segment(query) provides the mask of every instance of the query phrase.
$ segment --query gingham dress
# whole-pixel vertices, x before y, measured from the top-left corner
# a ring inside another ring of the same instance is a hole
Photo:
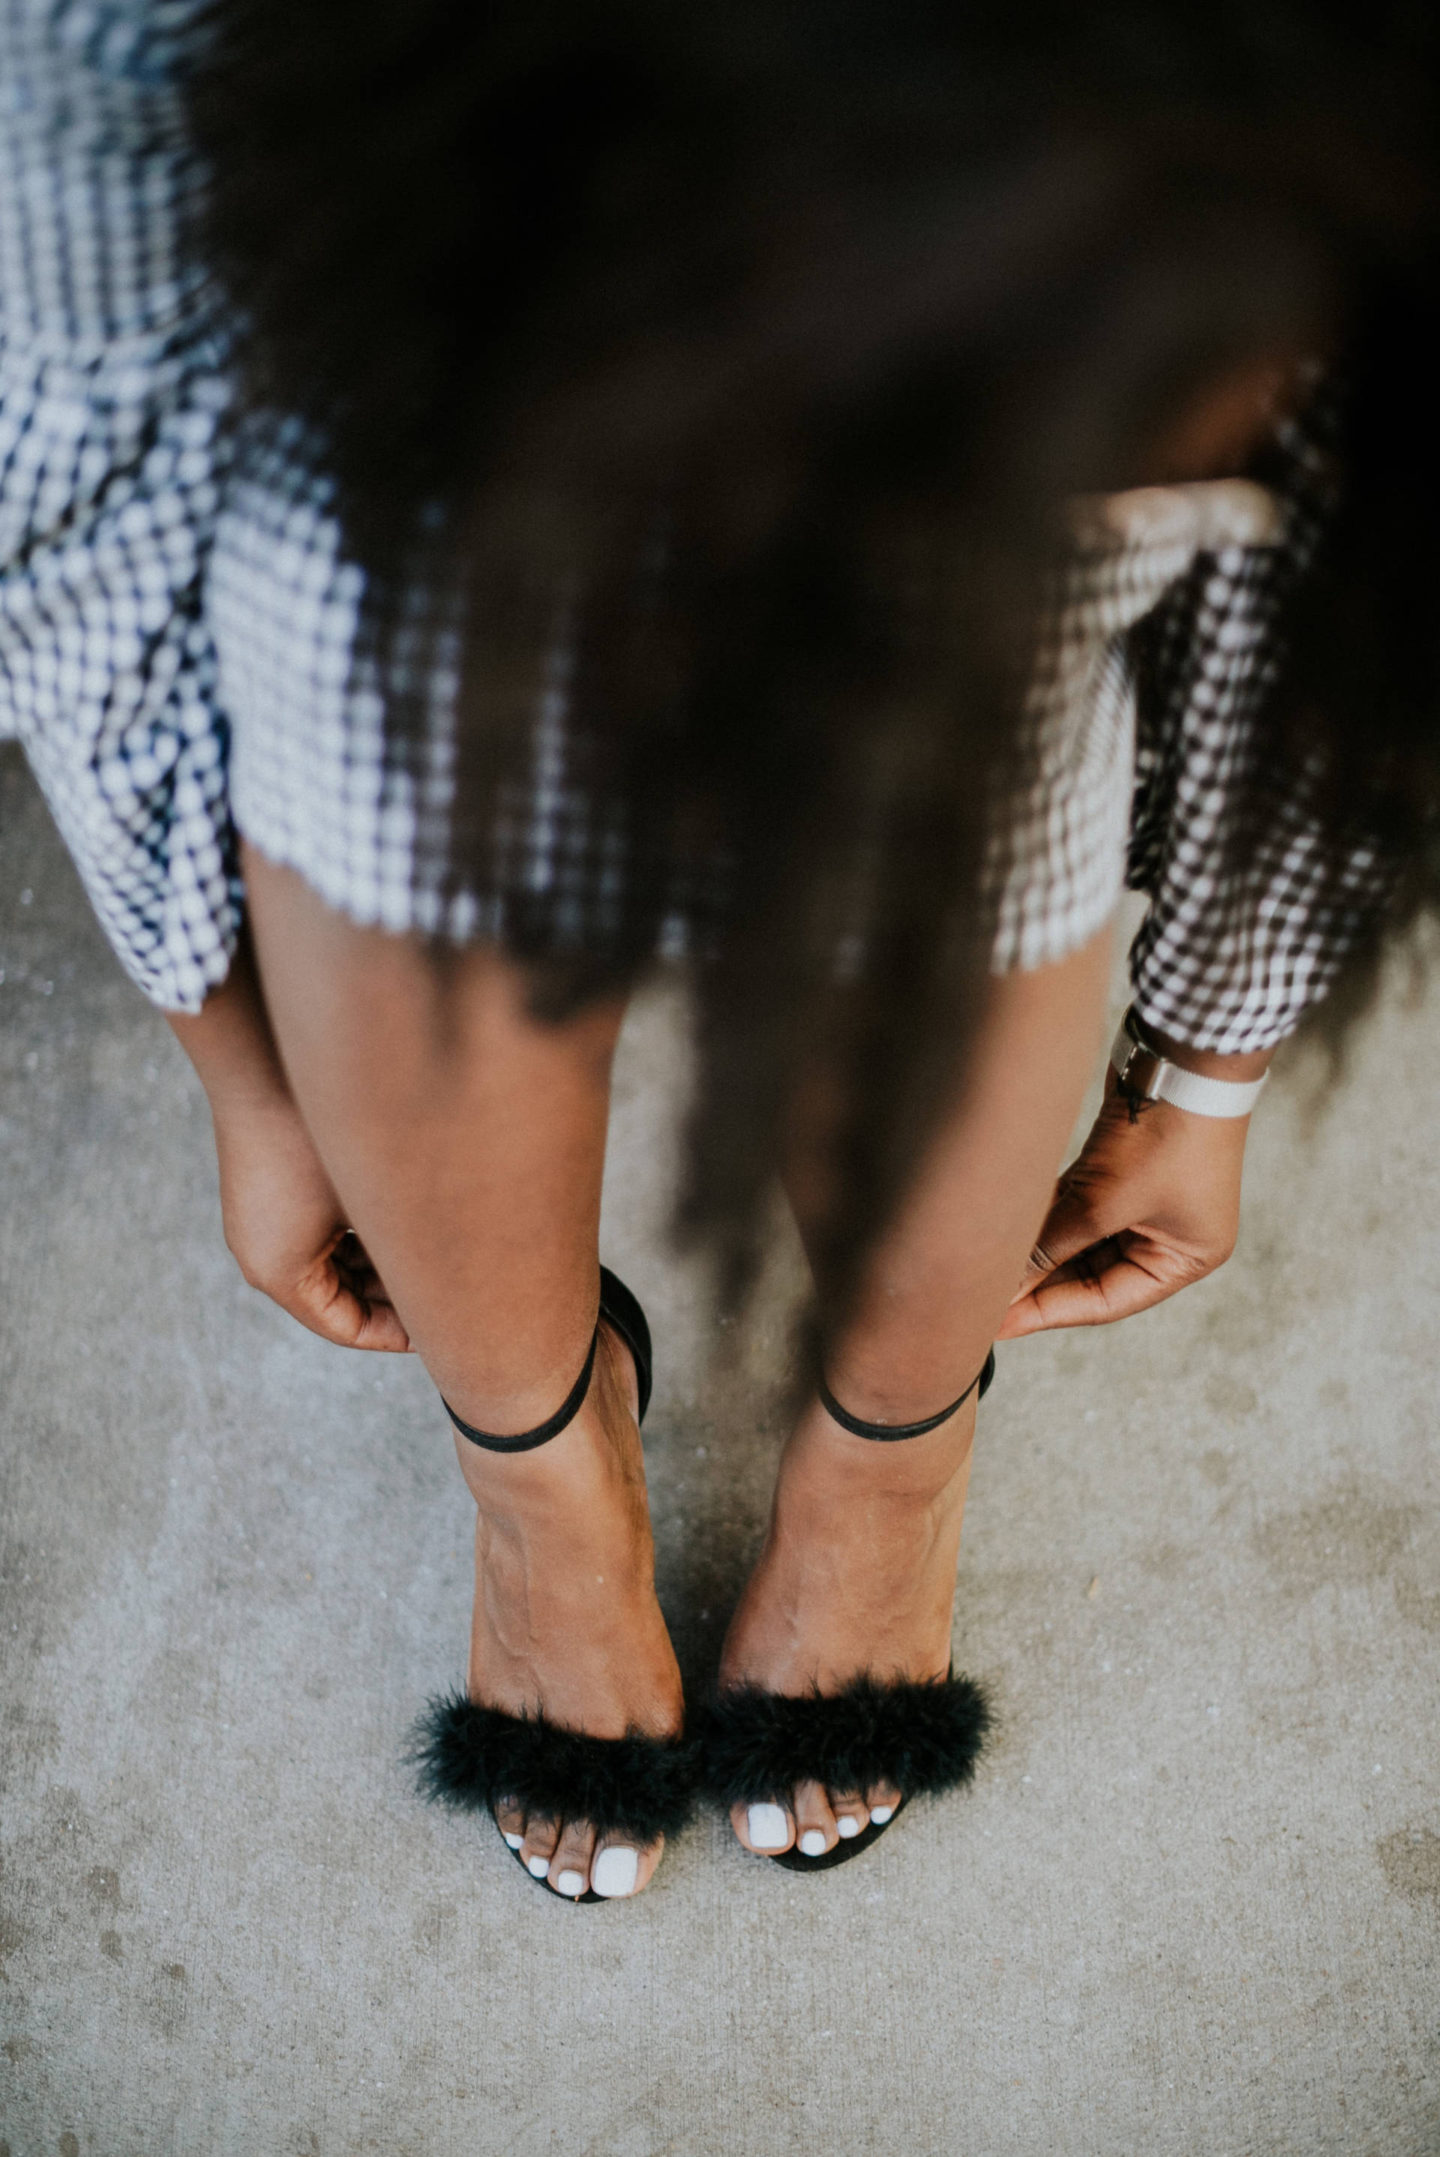
[[[250,435],[232,425],[228,331],[195,264],[189,234],[201,184],[185,142],[174,67],[196,0],[0,0],[0,733],[19,737],[122,964],[157,1005],[192,1012],[225,976],[242,917],[237,830],[361,924],[503,938],[514,905],[551,892],[575,942],[596,931],[624,868],[623,836],[574,778],[562,649],[536,711],[528,782],[505,801],[505,839],[482,889],[448,891],[416,834],[446,800],[455,682],[443,645],[422,686],[431,711],[428,754],[404,759],[388,753],[385,697],[360,626],[364,572],[346,556],[323,467],[295,426]],[[990,859],[998,971],[1059,961],[1104,925],[1127,877],[1151,898],[1131,959],[1136,1002],[1148,1021],[1202,1048],[1268,1047],[1324,992],[1385,882],[1379,865],[1357,853],[1344,906],[1322,905],[1316,831],[1297,800],[1281,799],[1243,870],[1223,863],[1217,837],[1248,757],[1255,707],[1273,664],[1273,616],[1288,580],[1304,571],[1324,508],[1323,470],[1302,430],[1284,438],[1288,473],[1272,496],[1238,483],[1144,492],[1078,511],[1072,568],[1056,594],[1028,705],[1034,784],[998,818]],[[665,931],[665,949],[684,949],[683,907]]]

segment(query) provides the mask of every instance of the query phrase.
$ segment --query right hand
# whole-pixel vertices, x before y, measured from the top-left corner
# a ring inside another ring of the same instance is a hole
[[[388,1352],[408,1352],[410,1340],[367,1254],[353,1233],[294,1103],[278,1094],[267,1100],[217,1106],[212,1102],[225,1239],[247,1282],[265,1293],[306,1328],[341,1346]]]

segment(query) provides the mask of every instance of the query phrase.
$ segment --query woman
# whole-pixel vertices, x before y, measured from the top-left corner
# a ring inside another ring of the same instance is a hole
[[[817,1335],[765,1547],[727,1635],[704,1767],[746,1848],[803,1866],[860,1850],[914,1792],[964,1780],[984,1729],[984,1701],[949,1669],[950,1607],[977,1398],[1094,1057],[1142,723],[1133,871],[1157,894],[1138,967],[1155,1046],[1237,1092],[1379,913],[1378,831],[1401,862],[1435,795],[1418,751],[1390,791],[1339,804],[1351,705],[1292,740],[1272,657],[1348,512],[1300,356],[1341,343],[1362,386],[1384,306],[1421,288],[1432,224],[1422,66],[1385,22],[1308,24],[1282,6],[1177,27],[1162,10],[1020,10],[984,27],[892,5],[636,11],[225,5],[193,48],[136,0],[71,18],[21,6],[6,20],[15,100],[3,637],[11,715],[120,951],[175,1026],[212,1098],[229,1239],[250,1276],[331,1339],[420,1352],[447,1406],[479,1519],[467,1692],[434,1713],[426,1753],[438,1793],[486,1807],[534,1877],[574,1900],[644,1888],[699,1769],[653,1578],[637,1425],[649,1379],[644,1317],[597,1265],[608,1069],[629,986],[655,962],[685,962],[695,984],[701,1071],[684,1223],[742,1288],[772,1178],[783,1177],[815,1267]],[[1163,1106],[1092,1141],[1119,1169],[1106,1207],[1062,1193],[1009,1331],[1135,1305],[1136,1230],[1198,1269],[1222,1254],[1245,1121]],[[1413,749],[1397,693],[1387,739]]]

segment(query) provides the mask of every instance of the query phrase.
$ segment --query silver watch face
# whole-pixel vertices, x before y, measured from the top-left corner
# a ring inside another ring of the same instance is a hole
[[[1121,1082],[1131,1094],[1151,1101],[1156,1098],[1167,1066],[1157,1053],[1137,1043],[1127,1058],[1121,1077]]]
[[[1127,1024],[1123,1038],[1117,1037],[1111,1060],[1120,1087],[1131,1100],[1165,1103],[1200,1116],[1226,1118],[1250,1115],[1269,1074],[1252,1081],[1227,1081],[1192,1073],[1134,1037]]]

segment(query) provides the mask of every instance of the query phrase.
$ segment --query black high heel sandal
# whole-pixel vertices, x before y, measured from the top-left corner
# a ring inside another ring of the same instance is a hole
[[[641,1847],[679,1832],[692,1815],[699,1776],[699,1747],[693,1738],[655,1739],[634,1731],[619,1739],[601,1738],[551,1724],[542,1716],[513,1716],[454,1691],[431,1700],[417,1725],[410,1754],[425,1796],[457,1809],[487,1812],[498,1827],[497,1804],[508,1799],[529,1813],[552,1818],[583,1818],[591,1823],[599,1840],[617,1833]],[[454,1425],[469,1442],[494,1452],[519,1453],[541,1446],[560,1434],[575,1417],[588,1394],[602,1321],[622,1338],[634,1358],[639,1394],[637,1421],[643,1421],[652,1391],[652,1350],[648,1324],[638,1299],[611,1271],[600,1268],[599,1314],[584,1368],[562,1407],[545,1423],[528,1432],[504,1436],[476,1430],[445,1404]],[[610,1900],[589,1888],[579,1897],[567,1897],[543,1879],[537,1883],[563,1900],[592,1903]],[[517,1863],[532,1878],[518,1849],[506,1842]]]
[[[737,1804],[769,1803],[788,1807],[795,1784],[810,1780],[832,1789],[863,1791],[877,1783],[890,1783],[903,1793],[892,1814],[818,1856],[808,1857],[795,1845],[770,1860],[791,1871],[818,1872],[846,1863],[874,1844],[914,1796],[945,1794],[971,1781],[992,1715],[979,1685],[951,1670],[943,1679],[883,1682],[864,1672],[833,1694],[779,1695],[751,1685],[728,1690],[711,1705],[704,1735],[705,1782],[711,1795],[727,1810]],[[818,1395],[830,1416],[853,1435],[886,1444],[924,1435],[950,1419],[977,1390],[982,1399],[995,1376],[993,1349],[979,1375],[959,1398],[935,1416],[902,1427],[868,1423],[844,1410],[821,1379]]]

